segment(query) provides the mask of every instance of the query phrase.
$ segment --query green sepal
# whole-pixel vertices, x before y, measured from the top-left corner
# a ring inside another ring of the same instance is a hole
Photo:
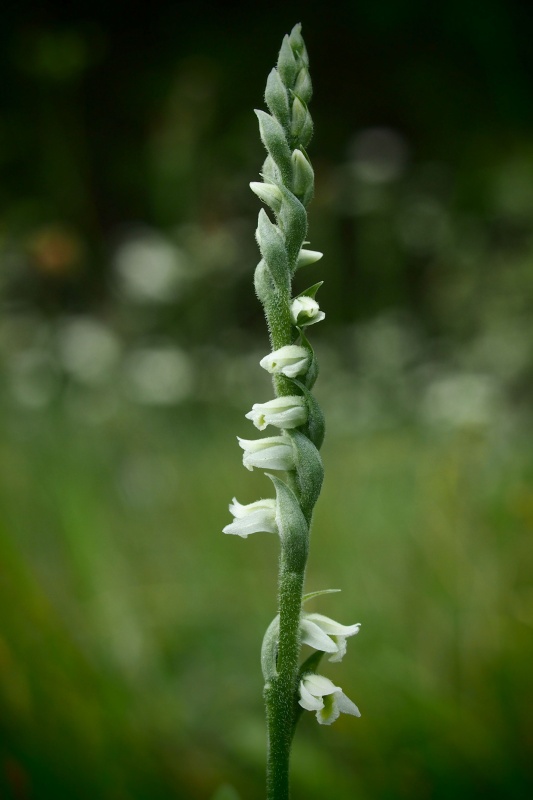
[[[303,100],[306,104],[309,103],[312,97],[312,82],[307,67],[303,66],[300,70],[297,76],[294,87],[294,93]]]
[[[289,91],[293,98],[292,109],[291,135],[293,142],[293,146],[299,146],[300,149],[307,147],[313,135],[313,122],[304,99],[293,90]]]
[[[318,450],[321,448],[324,439],[325,431],[325,420],[321,409],[316,399],[303,383],[296,379],[292,379],[293,383],[299,388],[303,395],[306,403],[308,414],[307,422],[300,429],[313,443]]]
[[[286,245],[288,260],[292,274],[296,269],[296,265],[299,253],[307,233],[307,214],[305,208],[297,197],[286,187],[282,183],[278,187],[283,196],[281,208],[278,217],[281,227],[286,237]]]
[[[272,275],[275,284],[280,290],[284,291],[289,288],[289,264],[286,249],[285,238],[277,225],[271,222],[265,210],[261,209],[258,216],[257,241],[262,255]]]
[[[304,378],[304,383],[307,389],[312,389],[318,376],[318,370],[319,372],[318,363],[313,348],[301,328],[298,328],[300,335],[300,341],[302,346],[309,350],[311,357],[309,366]]]
[[[279,627],[280,619],[278,614],[272,621],[266,631],[263,639],[261,651],[261,667],[265,682],[273,680],[277,675],[277,656],[279,640]]]
[[[254,272],[254,287],[259,300],[264,306],[268,301],[268,300],[276,290],[273,279],[272,274],[268,268],[264,259],[261,259]]]
[[[298,65],[292,48],[290,43],[289,36],[285,34],[278,57],[277,68],[282,80],[287,87],[292,87],[296,78],[298,70]]]
[[[291,160],[293,175],[292,187],[294,194],[300,198],[304,206],[307,206],[314,194],[314,171],[307,155],[304,149],[295,148],[291,156]]]
[[[297,497],[289,486],[277,477],[269,473],[265,473],[273,482],[276,492],[277,501],[276,520],[284,554],[284,562],[287,570],[301,574],[305,569],[308,554],[309,540],[309,531],[308,524]]]
[[[261,176],[265,182],[269,182],[279,186],[282,182],[280,171],[275,162],[270,155],[267,155],[262,167]]]
[[[305,103],[293,92],[290,93],[293,95],[291,122],[291,128],[290,132],[292,137],[297,138],[299,137],[301,132],[306,124],[307,117],[309,116],[309,112]]]
[[[297,429],[285,431],[293,443],[296,477],[296,482],[298,489],[301,508],[305,518],[310,524],[313,509],[320,493],[324,474],[323,464],[318,450],[311,440]]]
[[[313,122],[310,114],[308,112],[305,122],[301,131],[298,138],[301,147],[307,147],[312,139],[314,128]]]
[[[285,136],[285,133],[283,128],[276,118],[261,110],[254,110],[258,118],[261,139],[271,157],[275,162],[280,171],[283,183],[287,185],[291,185],[292,179],[292,171],[291,152]]]
[[[281,124],[287,131],[290,126],[290,115],[289,100],[287,90],[277,70],[273,68],[270,73],[267,80],[265,92],[265,100],[270,112]]]
[[[304,40],[301,34],[301,23],[297,23],[293,28],[289,36],[289,41],[294,51],[307,68],[309,65],[309,59]]]
[[[323,590],[317,590],[317,591],[304,594],[302,598],[302,604],[303,604],[310,600],[322,595],[332,593],[337,593],[341,591],[341,589],[325,589]]]
[[[321,281],[316,283],[296,296],[295,299],[301,297],[306,296],[314,299],[317,292],[319,288],[323,285],[324,281]]]

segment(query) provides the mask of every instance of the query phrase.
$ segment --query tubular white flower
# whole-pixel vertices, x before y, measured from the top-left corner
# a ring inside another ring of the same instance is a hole
[[[315,613],[307,614],[303,613],[300,627],[302,638],[302,642],[316,649],[332,654],[328,660],[333,663],[341,661],[346,652],[346,638],[358,634],[360,627],[360,623],[349,626],[345,626],[323,615]]]
[[[252,471],[254,467],[258,467],[271,470],[290,470],[294,469],[294,456],[291,442],[286,438],[282,436],[277,436],[273,437],[267,437],[256,440],[247,440],[237,437],[240,447],[244,450],[243,457],[243,464],[248,470]]]
[[[303,425],[307,419],[307,409],[304,399],[300,396],[282,396],[261,404],[254,404],[251,411],[246,414],[246,418],[250,419],[259,430],[263,430],[270,424],[282,429],[291,429]]]
[[[303,373],[307,370],[310,358],[310,352],[305,348],[298,345],[287,345],[274,351],[263,358],[260,362],[260,366],[272,374],[283,374],[291,378]]]
[[[323,257],[323,253],[319,251],[315,251],[302,248],[299,252],[296,265],[296,269],[310,265],[317,262]]]
[[[294,325],[301,327],[308,326],[317,323],[325,318],[325,313],[320,310],[319,305],[315,299],[304,295],[293,300],[291,306],[291,319]]]
[[[248,504],[240,504],[234,497],[232,502],[229,506],[229,509],[234,518],[233,522],[223,528],[223,533],[230,534],[234,534],[246,539],[249,534],[257,532],[262,532],[277,533],[278,529],[276,521],[276,501],[272,499],[259,500]]]
[[[360,712],[356,705],[343,693],[341,688],[334,685],[328,678],[314,673],[309,673],[302,678],[299,687],[300,698],[298,702],[305,710],[316,711],[316,717],[319,723],[328,725],[333,723],[339,716],[341,712],[360,717]]]

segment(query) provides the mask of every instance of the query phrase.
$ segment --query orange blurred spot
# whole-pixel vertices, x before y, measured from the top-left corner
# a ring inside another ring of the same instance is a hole
[[[29,242],[29,251],[35,266],[41,272],[52,275],[63,275],[73,272],[79,266],[83,252],[83,246],[79,237],[74,233],[59,225],[50,225],[40,229],[34,233]]]

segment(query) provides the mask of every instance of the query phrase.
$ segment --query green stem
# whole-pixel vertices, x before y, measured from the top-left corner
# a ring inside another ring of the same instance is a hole
[[[300,572],[289,571],[286,567],[283,551],[280,562],[279,591],[279,608],[280,622],[277,664],[277,675],[265,685],[265,697],[268,732],[267,781],[267,800],[288,800],[290,795],[289,788],[289,765],[291,744],[295,721],[297,681],[299,665],[300,638],[299,632],[304,576],[304,571]]]

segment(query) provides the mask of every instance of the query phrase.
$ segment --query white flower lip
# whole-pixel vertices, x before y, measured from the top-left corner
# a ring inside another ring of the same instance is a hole
[[[307,419],[307,409],[304,399],[300,396],[281,396],[261,404],[254,404],[251,411],[246,414],[246,418],[250,419],[257,428],[262,431],[269,425],[272,425],[282,429],[291,429],[303,425]]]
[[[302,296],[294,299],[291,305],[291,319],[294,325],[301,327],[308,326],[317,323],[325,318],[325,313],[321,311],[318,302],[309,296]]]
[[[360,623],[349,626],[345,626],[323,615],[315,613],[305,614],[304,612],[301,622],[302,643],[323,651],[332,654],[328,660],[333,663],[341,661],[346,652],[346,638],[358,634],[360,627]]]
[[[233,522],[223,528],[223,533],[230,534],[234,534],[245,538],[252,533],[259,532],[278,533],[276,521],[276,501],[272,499],[259,500],[248,504],[241,504],[234,498],[229,507],[230,511],[234,517]]]
[[[272,374],[278,374],[280,373],[292,378],[307,371],[310,358],[309,350],[299,345],[287,345],[272,352],[260,360],[260,366]]]
[[[341,712],[360,717],[360,712],[356,705],[343,693],[341,688],[336,686],[326,677],[313,673],[309,673],[302,678],[299,688],[300,698],[298,702],[304,709],[316,712],[317,721],[321,724],[332,724],[339,716]]]
[[[276,436],[274,437],[266,437],[256,440],[247,440],[237,437],[240,447],[244,450],[243,457],[243,465],[251,471],[256,467],[267,469],[288,471],[294,469],[294,458],[292,444],[284,436]]]

